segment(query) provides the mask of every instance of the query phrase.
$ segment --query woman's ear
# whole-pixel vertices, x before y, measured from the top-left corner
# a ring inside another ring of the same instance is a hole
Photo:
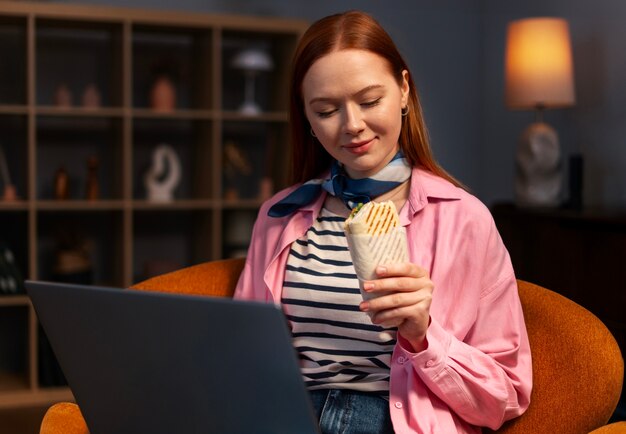
[[[407,70],[403,70],[402,73],[401,94],[402,92],[402,107],[406,107],[408,103],[409,97],[409,92],[410,88],[409,81],[409,73]]]

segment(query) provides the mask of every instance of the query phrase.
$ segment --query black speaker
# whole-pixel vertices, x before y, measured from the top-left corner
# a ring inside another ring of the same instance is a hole
[[[567,204],[567,208],[579,210],[583,208],[583,175],[584,171],[583,156],[580,154],[572,154],[569,158],[569,199]]]

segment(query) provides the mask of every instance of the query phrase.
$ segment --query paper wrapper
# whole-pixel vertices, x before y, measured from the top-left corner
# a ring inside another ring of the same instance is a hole
[[[384,294],[380,293],[368,293],[362,290],[364,281],[373,280],[377,278],[375,271],[378,265],[385,264],[407,262],[409,259],[408,254],[406,232],[405,227],[395,227],[389,233],[380,235],[354,234],[346,233],[347,242],[358,280],[361,293],[364,300],[368,300]]]

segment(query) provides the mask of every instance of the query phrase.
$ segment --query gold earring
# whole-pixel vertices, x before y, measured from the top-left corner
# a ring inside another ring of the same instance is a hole
[[[314,132],[312,128],[310,128],[310,133],[312,137],[317,138],[317,137]]]
[[[408,114],[410,110],[409,106],[408,105],[403,108],[402,107],[401,113],[402,117],[406,117]]]

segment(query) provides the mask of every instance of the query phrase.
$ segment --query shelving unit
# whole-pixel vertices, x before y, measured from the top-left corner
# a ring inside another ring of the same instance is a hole
[[[30,280],[82,280],[94,284],[124,287],[162,271],[245,253],[246,242],[263,195],[286,185],[287,103],[286,80],[293,49],[307,25],[304,21],[62,4],[0,1],[0,57],[9,61],[0,62],[0,146],[4,150],[18,199],[13,201],[0,200],[0,241],[9,244],[22,274]],[[70,389],[42,377],[54,361],[45,356],[45,345],[34,310],[26,295],[0,295],[0,408],[39,405],[72,398]],[[183,174],[170,202],[148,201],[143,176],[152,163],[153,150],[162,142],[171,146],[180,160]],[[255,98],[263,110],[257,115],[246,115],[237,110],[243,101],[244,75],[229,64],[236,53],[252,46],[266,51],[273,60],[273,70],[258,75]],[[165,73],[174,85],[177,103],[172,111],[154,110],[150,95],[157,78]],[[59,272],[59,250],[83,251],[90,266],[87,274]],[[98,199],[86,199],[87,160],[97,158]],[[69,176],[69,199],[59,200],[55,184],[61,166]],[[89,86],[96,87],[100,102],[95,107],[84,104],[84,95]],[[243,159],[243,167],[234,168],[225,158],[226,147]]]

